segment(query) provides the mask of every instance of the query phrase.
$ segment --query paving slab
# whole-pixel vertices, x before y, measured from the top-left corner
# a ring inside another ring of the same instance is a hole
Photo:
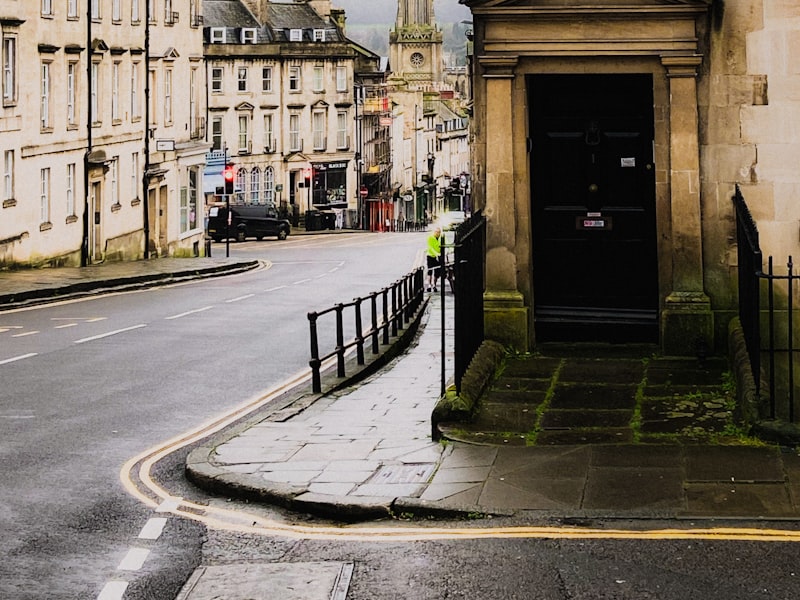
[[[686,448],[686,461],[687,481],[698,482],[712,482],[716,481],[727,482],[785,482],[785,475],[779,449],[774,447],[722,446],[690,446]]]
[[[303,563],[279,562],[281,563],[241,563],[200,567],[193,573],[176,598],[178,600],[264,600],[271,598],[281,598],[281,600],[345,600],[353,570],[353,563],[327,562]]]

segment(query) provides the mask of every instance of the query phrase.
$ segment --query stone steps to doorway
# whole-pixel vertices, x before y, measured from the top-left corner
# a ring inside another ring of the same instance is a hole
[[[591,349],[557,346],[533,356],[507,359],[503,371],[481,398],[472,422],[439,424],[444,438],[479,444],[528,446],[624,443],[707,443],[714,440],[724,444],[726,436],[735,436],[738,431],[734,393],[728,384],[728,365],[724,359],[713,358],[700,362],[694,358],[660,357],[648,351],[650,347],[628,347],[624,349]]]

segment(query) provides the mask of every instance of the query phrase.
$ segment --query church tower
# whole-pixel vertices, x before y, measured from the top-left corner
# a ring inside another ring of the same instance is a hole
[[[399,0],[395,27],[390,33],[390,67],[394,76],[405,79],[411,87],[427,87],[442,80],[442,33],[437,27],[434,15],[433,0]]]

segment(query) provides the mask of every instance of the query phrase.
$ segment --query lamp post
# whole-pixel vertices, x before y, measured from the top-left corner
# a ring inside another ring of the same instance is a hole
[[[427,175],[428,183],[427,181],[428,192],[427,196],[429,204],[428,209],[429,213],[433,215],[433,206],[435,199],[435,184],[433,176],[435,161],[435,156],[432,152],[428,152],[427,157],[427,168],[428,172]]]

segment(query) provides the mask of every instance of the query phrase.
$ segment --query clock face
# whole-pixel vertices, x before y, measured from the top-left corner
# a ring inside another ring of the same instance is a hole
[[[424,62],[424,56],[418,52],[414,52],[410,57],[410,63],[415,67],[420,67]]]

